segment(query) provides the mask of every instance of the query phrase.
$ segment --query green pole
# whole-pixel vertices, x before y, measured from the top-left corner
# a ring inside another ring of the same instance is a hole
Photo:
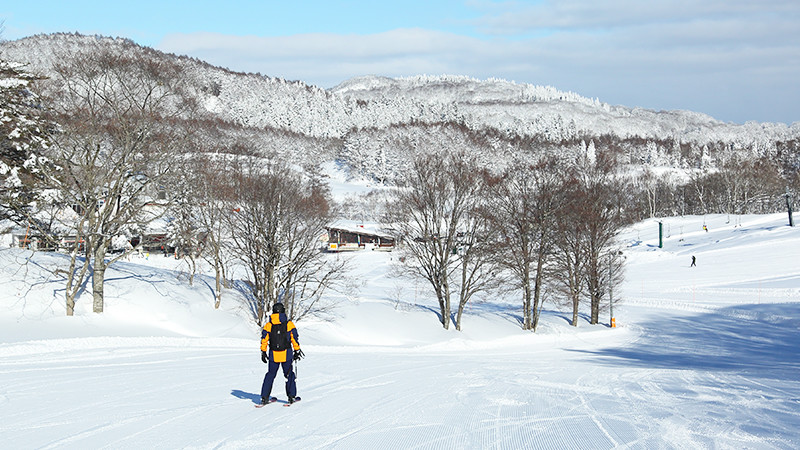
[[[613,310],[613,283],[611,279],[612,277],[612,268],[610,263],[609,265],[609,296],[610,318],[610,327],[615,329],[616,325]]]
[[[663,248],[663,223],[661,222],[659,222],[659,248]]]

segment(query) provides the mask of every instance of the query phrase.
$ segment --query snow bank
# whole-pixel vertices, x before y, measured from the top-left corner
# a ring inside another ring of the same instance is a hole
[[[216,310],[205,273],[190,287],[180,261],[160,256],[120,263],[108,273],[106,313],[92,314],[88,292],[82,294],[75,317],[64,317],[62,283],[51,271],[64,263],[64,256],[0,248],[0,369],[0,439],[21,448],[260,448],[277,445],[289,448],[796,448],[800,442],[800,345],[800,304],[799,281],[800,229],[787,227],[785,215],[662,218],[666,231],[663,248],[658,247],[658,220],[648,220],[623,231],[628,275],[619,295],[625,300],[615,309],[618,329],[581,320],[578,328],[570,327],[567,313],[548,302],[537,334],[520,330],[517,298],[494,298],[470,304],[464,316],[464,331],[445,330],[438,324],[437,305],[423,284],[390,277],[393,253],[352,252],[352,287],[334,299],[341,304],[334,317],[303,320],[297,324],[306,357],[295,366],[302,402],[287,409],[277,405],[255,410],[265,369],[258,352],[259,333],[236,291],[226,291],[221,310]],[[285,402],[280,376],[271,392]],[[693,254],[698,266],[688,267]]]

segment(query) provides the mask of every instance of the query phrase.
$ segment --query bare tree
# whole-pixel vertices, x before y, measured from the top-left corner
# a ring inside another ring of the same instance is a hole
[[[635,186],[642,197],[644,197],[644,202],[637,198],[637,203],[641,204],[640,210],[643,217],[648,217],[652,218],[661,214],[666,215],[675,213],[671,208],[675,206],[673,198],[674,194],[672,187],[675,183],[670,183],[670,174],[666,173],[660,176],[653,172],[649,167],[645,166],[643,171],[634,178]]]
[[[706,179],[709,171],[705,170],[699,171],[694,171],[690,173],[690,179],[689,184],[691,187],[692,196],[698,203],[694,210],[696,214],[706,214],[708,211],[708,196]]]
[[[280,269],[278,273],[277,286],[280,293],[280,299],[285,305],[290,316],[298,320],[312,313],[317,314],[329,312],[333,305],[324,303],[323,295],[327,289],[339,287],[347,268],[346,260],[337,255],[325,255],[322,251],[322,232],[331,219],[331,201],[327,187],[312,181],[295,184],[284,200],[288,206],[281,218],[283,232],[280,237]]]
[[[189,272],[188,283],[192,286],[197,272],[197,260],[201,254],[201,240],[205,235],[200,225],[199,216],[200,209],[197,204],[198,196],[198,181],[201,176],[195,169],[194,160],[187,160],[183,165],[173,184],[174,188],[173,196],[174,198],[169,211],[170,219],[167,228],[167,237],[169,244],[175,248],[175,257],[181,259],[188,264]]]
[[[513,274],[514,283],[522,292],[523,329],[536,331],[542,305],[542,294],[547,277],[547,264],[552,255],[556,224],[556,217],[563,205],[563,199],[561,195],[561,171],[555,160],[549,159],[532,164],[521,161],[512,165],[501,177],[493,182],[491,188],[491,208],[487,211],[492,221],[492,230],[500,236],[500,251],[498,256],[503,266]]]
[[[620,283],[622,266],[619,256],[620,250],[616,243],[616,237],[619,231],[626,223],[622,193],[625,191],[625,184],[615,173],[615,164],[610,158],[600,157],[595,161],[580,168],[582,184],[579,190],[580,196],[575,205],[581,212],[580,219],[583,223],[580,229],[585,232],[585,260],[587,288],[590,299],[590,324],[598,324],[602,301],[614,287]]]
[[[112,49],[98,45],[75,54],[62,54],[55,68],[55,76],[47,85],[54,120],[59,126],[48,155],[58,169],[48,173],[50,183],[61,195],[62,204],[71,206],[79,216],[73,229],[75,236],[67,285],[74,287],[82,283],[86,265],[91,261],[94,312],[101,313],[104,307],[104,275],[108,266],[124,254],[108,260],[107,255],[114,239],[132,233],[165,211],[147,207],[157,186],[168,184],[173,172],[175,156],[182,146],[188,133],[182,120],[192,114],[193,106],[181,93],[183,84],[179,66],[161,59],[154,59],[123,47]],[[67,288],[68,315],[73,311],[75,291]],[[86,258],[79,273],[74,272],[80,252]]]
[[[750,159],[733,158],[723,161],[719,171],[706,177],[706,181],[715,198],[717,205],[716,210],[721,213],[735,214],[762,213],[776,211],[776,205],[774,199],[779,198],[784,188],[785,184],[780,175],[780,168],[775,162],[765,157]]]
[[[227,219],[233,212],[231,186],[227,181],[226,170],[228,164],[224,160],[210,156],[195,158],[192,173],[194,174],[191,200],[192,208],[194,212],[193,216],[199,230],[198,239],[202,257],[214,268],[215,276],[215,310],[221,305],[222,289],[227,283],[227,278],[226,274],[229,261],[228,257],[231,233]]]
[[[577,327],[581,300],[586,294],[590,303],[590,324],[598,323],[602,300],[621,279],[622,265],[615,239],[618,232],[625,223],[622,179],[614,175],[614,161],[607,155],[601,155],[596,159],[579,158],[570,168],[564,190],[565,197],[564,208],[557,216],[557,249],[555,258],[559,284],[572,308],[572,325]]]
[[[554,269],[560,291],[566,295],[566,301],[571,307],[572,312],[571,325],[577,327],[581,300],[586,283],[586,260],[585,227],[582,218],[581,204],[582,194],[576,179],[570,179],[565,188],[566,207],[556,217],[556,250],[554,254]]]
[[[454,257],[455,269],[455,283],[458,288],[458,307],[456,315],[455,325],[457,330],[462,331],[462,316],[468,302],[478,294],[495,290],[503,283],[500,260],[496,256],[498,241],[493,229],[491,219],[485,211],[491,207],[487,204],[488,199],[485,192],[476,192],[471,201],[473,205],[468,211],[457,235],[457,245]],[[476,183],[477,190],[481,190],[482,181],[468,174]]]
[[[279,222],[278,217],[280,206],[276,170],[270,165],[266,165],[265,173],[261,173],[252,158],[248,158],[245,162],[232,171],[231,207],[232,213],[228,218],[233,248],[241,261],[246,265],[250,279],[251,289],[255,303],[254,313],[257,324],[262,325],[268,309],[275,302],[275,272],[279,257],[273,247],[277,242]]]
[[[325,290],[336,286],[344,273],[344,260],[329,258],[322,251],[320,238],[330,218],[330,200],[325,189],[283,164],[246,158],[234,177],[234,190],[235,212],[229,216],[234,247],[248,268],[255,303],[254,315],[258,324],[262,325],[270,308],[276,301],[282,301],[291,317],[298,319],[312,313],[324,313],[328,307],[321,302]]]
[[[404,255],[406,271],[429,282],[438,300],[443,328],[449,329],[451,318],[451,274],[454,264],[460,259],[456,257],[459,241],[459,233],[465,237],[465,229],[476,210],[476,198],[481,187],[476,161],[465,154],[456,152],[443,155],[424,154],[414,159],[389,208],[392,225],[403,240],[401,251]],[[469,279],[469,267],[478,251],[476,247],[466,258],[460,258],[464,264],[461,281],[460,308],[469,300],[479,286],[476,279]],[[481,267],[473,265],[473,269]]]
[[[487,171],[479,169],[477,161],[473,158],[462,155],[457,155],[450,168],[457,187],[456,192],[462,192],[465,197],[463,204],[464,212],[457,227],[456,238],[456,246],[454,251],[452,276],[454,283],[458,290],[458,306],[455,322],[456,329],[461,331],[463,313],[468,302],[479,294],[495,291],[503,282],[500,260],[495,257],[498,247],[498,237],[492,227],[493,223],[488,211],[493,208],[487,187],[493,178]]]

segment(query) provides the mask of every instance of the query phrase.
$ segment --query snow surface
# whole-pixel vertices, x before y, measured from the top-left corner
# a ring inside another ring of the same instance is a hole
[[[66,263],[65,256],[0,248],[0,441],[5,448],[317,448],[539,448],[552,449],[661,448],[800,449],[800,228],[788,228],[785,214],[758,216],[698,216],[664,219],[664,248],[658,248],[658,220],[643,221],[622,234],[628,270],[615,314],[618,326],[590,325],[584,318],[577,329],[568,325],[568,313],[549,302],[537,333],[520,331],[518,298],[484,299],[468,307],[462,332],[440,328],[435,302],[423,284],[388,276],[397,254],[374,251],[331,256],[352,259],[354,291],[334,299],[340,302],[335,319],[297,322],[305,358],[297,366],[299,403],[287,409],[279,403],[255,410],[265,369],[259,358],[259,328],[250,320],[239,289],[226,290],[220,310],[214,310],[210,270],[188,285],[186,264],[157,254],[118,262],[107,272],[106,311],[100,315],[91,313],[91,285],[87,285],[74,317],[64,317],[63,283],[51,270]],[[280,376],[272,392],[285,402]],[[688,267],[694,254],[698,267]]]

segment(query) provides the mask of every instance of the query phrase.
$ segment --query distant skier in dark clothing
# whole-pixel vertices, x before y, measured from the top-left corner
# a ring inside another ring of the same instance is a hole
[[[690,267],[695,267],[696,265],[696,258],[693,254],[692,259],[692,261]]]
[[[261,393],[261,405],[270,402],[272,386],[280,365],[286,380],[286,393],[290,404],[295,401],[297,391],[295,382],[296,376],[293,370],[292,363],[300,359],[304,356],[300,348],[297,330],[293,322],[288,319],[285,313],[285,306],[281,303],[276,303],[273,307],[270,319],[264,326],[262,330],[261,349],[261,357],[263,362],[269,366],[263,382]]]

